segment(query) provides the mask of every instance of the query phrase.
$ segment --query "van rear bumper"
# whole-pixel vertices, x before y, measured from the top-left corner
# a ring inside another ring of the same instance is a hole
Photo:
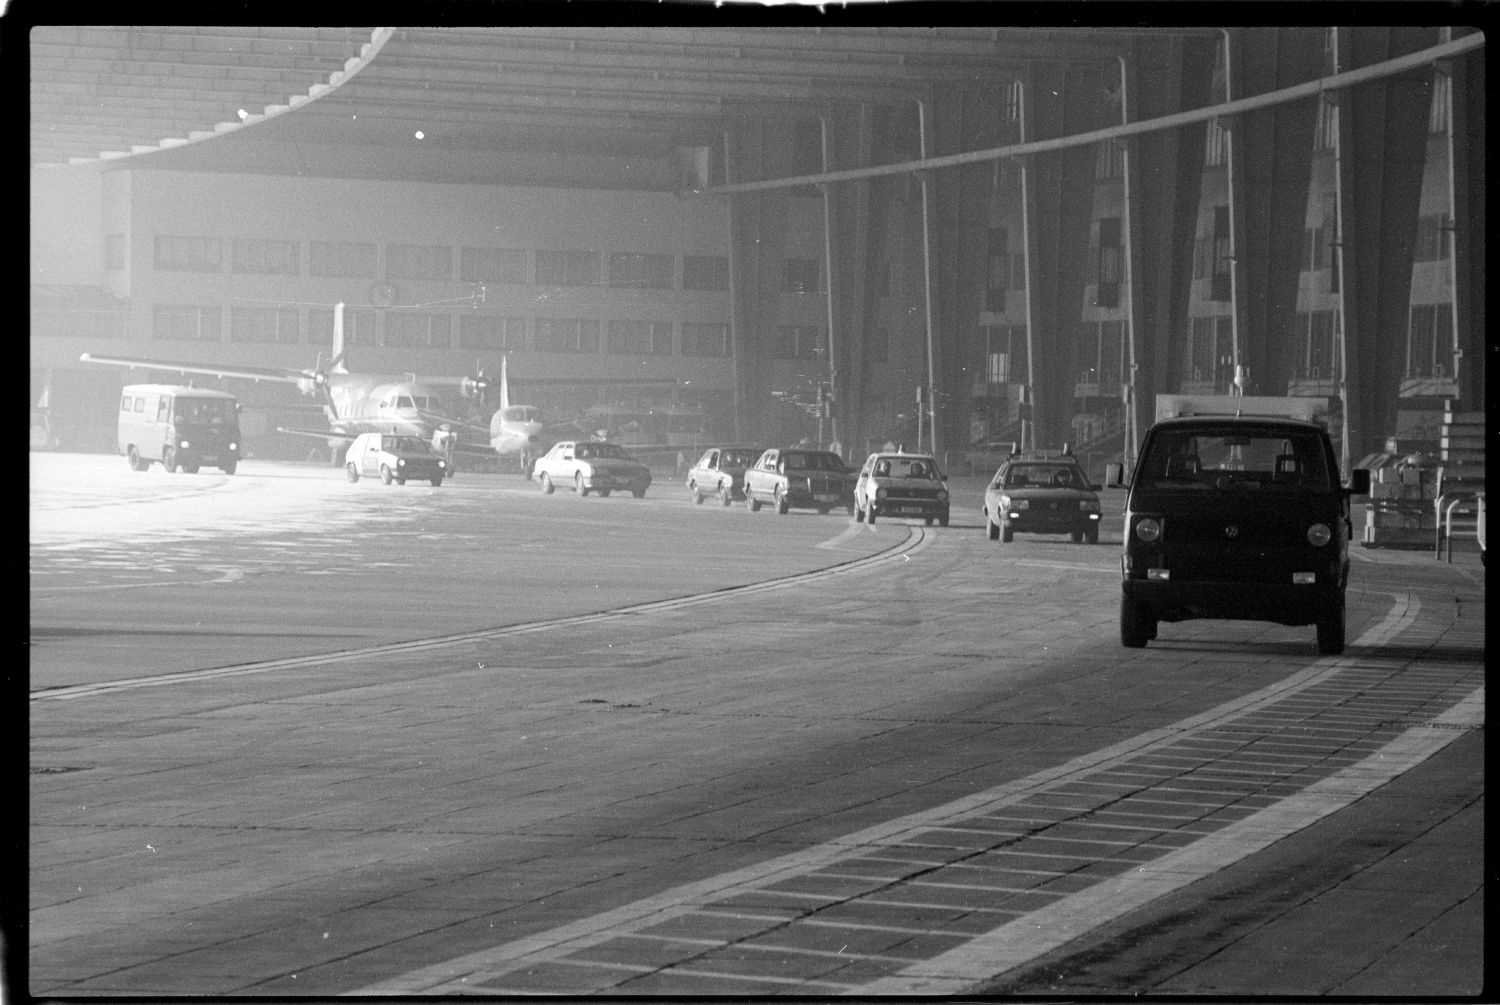
[[[1154,620],[1170,622],[1197,619],[1225,619],[1266,621],[1289,625],[1309,625],[1339,609],[1344,597],[1344,590],[1336,583],[1280,584],[1236,582],[1165,582],[1126,578],[1122,583],[1124,596],[1143,605],[1145,615]]]

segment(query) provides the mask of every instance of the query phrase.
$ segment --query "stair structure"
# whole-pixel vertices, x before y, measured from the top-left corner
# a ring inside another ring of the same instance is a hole
[[[1484,412],[1457,412],[1455,402],[1450,401],[1445,411],[1440,446],[1440,465],[1435,503],[1436,513],[1436,552],[1441,559],[1446,541],[1450,558],[1455,544],[1462,550],[1483,551],[1484,541],[1485,445],[1486,427]]]

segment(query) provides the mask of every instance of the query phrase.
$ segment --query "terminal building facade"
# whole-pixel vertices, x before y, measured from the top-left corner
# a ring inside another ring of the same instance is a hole
[[[1482,45],[1341,88],[1145,131],[1116,130],[1390,63],[1468,37],[1462,28],[1270,28],[1105,37],[1080,58],[1009,62],[992,73],[925,82],[916,99],[844,94],[775,111],[748,105],[705,132],[650,152],[374,150],[366,145],[257,142],[255,130],[127,155],[48,164],[32,145],[31,391],[63,448],[110,449],[118,386],[140,376],[77,362],[81,353],[259,366],[312,367],[331,352],[335,303],[344,302],[347,366],[386,373],[459,376],[508,364],[514,397],[631,442],[835,441],[850,458],[887,441],[931,448],[954,464],[977,444],[1071,445],[1095,465],[1131,455],[1158,393],[1303,394],[1327,399],[1347,464],[1395,439],[1421,447],[1436,439],[1444,407],[1484,409],[1484,70]],[[224,381],[244,401],[246,447],[259,456],[301,456],[308,447],[274,431],[314,403],[291,386]],[[38,31],[41,44],[99,45],[76,28]],[[1048,149],[963,159],[963,155],[1050,142]],[[371,67],[404,41],[398,31]]]

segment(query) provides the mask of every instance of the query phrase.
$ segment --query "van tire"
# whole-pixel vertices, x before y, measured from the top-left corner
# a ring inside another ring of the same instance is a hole
[[[1345,603],[1341,596],[1335,607],[1326,612],[1316,623],[1318,652],[1323,655],[1339,655],[1343,653],[1346,645],[1346,630]]]
[[[163,452],[162,463],[165,469],[169,473],[176,473],[179,467],[175,448],[171,447],[166,447]]]
[[[199,470],[199,464],[187,464],[185,463],[181,465],[182,471],[188,474],[196,474]]]
[[[394,480],[394,476],[388,465],[381,464],[379,471],[379,475],[383,484],[390,485]]]
[[[1149,640],[1155,636],[1155,622],[1147,616],[1144,606],[1139,601],[1126,597],[1122,597],[1120,611],[1120,630],[1121,644],[1128,648],[1144,648]]]
[[[357,483],[360,477],[360,474],[357,466],[353,461],[346,463],[345,468],[347,478],[350,483]]]
[[[132,445],[128,447],[127,454],[128,463],[132,471],[146,471],[149,467],[149,461],[142,458],[136,446]]]
[[[231,461],[221,466],[221,470],[224,474],[229,475],[235,474],[237,467],[237,462]]]
[[[431,476],[430,482],[433,487],[438,487],[442,485],[444,478],[442,474]]]

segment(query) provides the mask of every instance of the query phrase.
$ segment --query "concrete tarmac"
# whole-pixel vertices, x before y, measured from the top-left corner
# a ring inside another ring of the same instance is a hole
[[[118,682],[118,689],[33,696],[29,992],[39,996],[584,994],[667,995],[1469,995],[1483,993],[1484,574],[1475,556],[1355,549],[1349,651],[1318,659],[1310,630],[1238,623],[1169,624],[1145,651],[1123,651],[1114,639],[1117,546],[985,542],[969,511],[950,529],[882,523],[869,563],[712,596],[475,634],[420,650],[373,647],[357,657],[237,666],[233,676]]]

